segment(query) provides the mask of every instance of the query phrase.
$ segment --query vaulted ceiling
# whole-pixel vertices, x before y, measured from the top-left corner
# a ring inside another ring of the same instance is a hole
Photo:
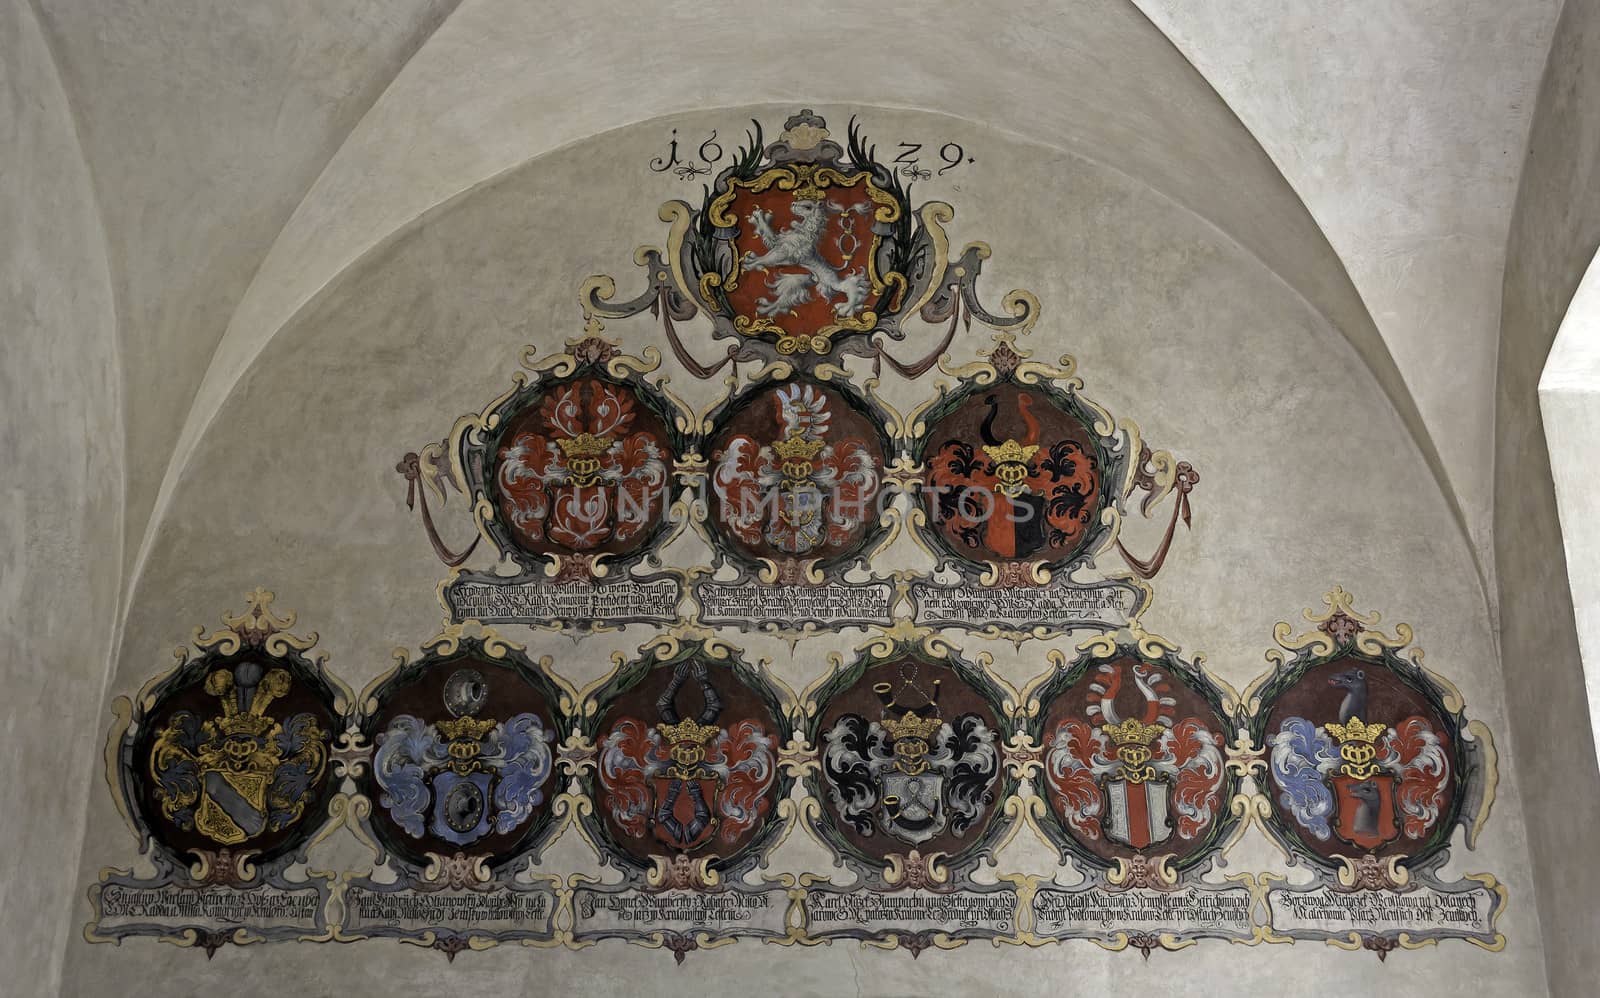
[[[1090,0],[1054,6],[1015,0],[888,9],[834,1],[808,7],[806,18],[773,17],[767,4],[707,2],[651,12],[617,0],[562,5],[503,0],[271,0],[225,7],[189,0],[120,4],[34,0],[72,110],[100,209],[112,277],[125,397],[124,609],[171,496],[213,417],[272,337],[355,262],[442,204],[549,150],[611,128],[671,112],[772,102],[914,107],[975,119],[1116,167],[1200,215],[1267,264],[1350,341],[1392,401],[1454,510],[1490,591],[1494,381],[1505,247],[1527,131],[1560,0],[1436,0],[1379,6],[1250,0],[1211,5],[1171,0]]]

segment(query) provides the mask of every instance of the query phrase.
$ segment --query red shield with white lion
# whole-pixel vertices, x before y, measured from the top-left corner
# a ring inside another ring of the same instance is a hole
[[[724,294],[739,332],[777,335],[782,352],[827,351],[827,337],[840,330],[870,330],[878,320],[873,306],[890,286],[903,293],[905,280],[896,274],[887,279],[878,270],[877,251],[884,228],[899,218],[901,208],[895,198],[875,185],[866,171],[846,173],[823,165],[797,164],[771,168],[751,180],[732,179],[729,190],[714,200],[708,212],[714,225],[736,231],[729,245],[734,257],[728,274],[706,274],[704,292]]]

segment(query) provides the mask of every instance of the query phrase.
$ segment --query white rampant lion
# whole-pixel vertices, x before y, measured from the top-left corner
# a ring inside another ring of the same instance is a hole
[[[791,208],[796,220],[780,232],[773,230],[771,213],[761,208],[754,209],[747,218],[767,247],[766,253],[745,252],[740,265],[747,271],[767,271],[781,267],[801,267],[805,272],[773,274],[765,284],[774,295],[757,300],[757,311],[765,317],[790,312],[813,295],[828,304],[841,295],[844,300],[834,304],[834,314],[842,318],[856,315],[871,289],[863,267],[847,273],[833,268],[822,257],[819,247],[831,216],[869,211],[870,205],[858,204],[846,207],[832,201],[795,200]]]

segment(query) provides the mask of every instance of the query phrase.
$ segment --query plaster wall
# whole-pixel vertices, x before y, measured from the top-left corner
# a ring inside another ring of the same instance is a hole
[[[876,142],[959,140],[978,162],[917,191],[955,204],[954,244],[982,238],[996,249],[983,274],[991,301],[1013,286],[1038,293],[1045,317],[1023,344],[1044,358],[1075,354],[1089,395],[1201,469],[1193,530],[1179,536],[1145,621],[1237,688],[1265,670],[1274,621],[1292,619],[1338,582],[1387,619],[1412,623],[1431,666],[1461,687],[1469,713],[1502,737],[1498,802],[1474,853],[1457,840],[1446,875],[1490,870],[1510,887],[1504,953],[1454,943],[1391,955],[1388,962],[1319,945],[1204,946],[1145,960],[1080,944],[1020,952],[973,946],[917,959],[842,946],[800,951],[746,944],[696,954],[679,970],[663,954],[617,945],[576,953],[503,947],[446,961],[437,952],[389,944],[223,947],[210,962],[194,951],[138,940],[116,947],[68,941],[63,994],[98,995],[127,980],[161,981],[169,993],[336,994],[395,980],[422,994],[560,986],[573,994],[668,990],[739,993],[766,986],[790,993],[1033,993],[1041,980],[1071,980],[1076,989],[1099,994],[1149,993],[1181,977],[1187,994],[1298,993],[1341,987],[1420,994],[1544,994],[1544,965],[1521,804],[1522,769],[1506,740],[1505,691],[1473,556],[1410,433],[1352,345],[1271,269],[1204,219],[1116,170],[949,116],[858,106],[817,108],[837,129],[856,112]],[[170,663],[168,648],[260,584],[301,614],[301,629],[319,631],[333,669],[358,688],[390,666],[389,648],[429,638],[441,616],[434,589],[441,576],[393,464],[507,387],[523,344],[551,351],[582,332],[575,289],[587,274],[611,272],[625,295],[640,282],[630,261],[636,244],[661,242],[658,203],[699,190],[644,168],[675,128],[688,135],[789,113],[788,106],[666,117],[576,142],[441,204],[366,253],[271,342],[220,407],[175,488],[132,603],[107,697],[129,693]],[[612,652],[638,648],[649,627],[581,641],[507,628],[579,683],[602,673]],[[828,652],[855,646],[861,635],[805,638],[792,655],[782,641],[728,635],[796,687],[819,675]],[[134,862],[132,838],[99,786],[91,797],[78,886],[104,865]],[[1049,644],[964,641],[1016,681],[1044,670]],[[662,344],[656,328],[644,316],[606,329],[631,352]],[[1005,869],[1050,864],[1051,854],[1022,834],[1000,857]],[[825,853],[798,834],[783,845],[773,866],[826,864]],[[368,853],[342,838],[313,850],[315,862],[357,868]],[[1235,855],[1243,867],[1288,872],[1266,841],[1253,837]],[[570,835],[551,848],[546,863],[588,871],[595,859]],[[901,410],[932,392],[933,376],[911,386],[887,377],[884,391]],[[440,518],[448,539],[462,541],[472,529],[457,499]],[[721,387],[677,376],[670,387],[699,406]],[[1164,523],[1131,524],[1129,544],[1152,548]],[[988,341],[973,334],[952,348],[959,363]],[[708,356],[711,343],[697,321],[690,338]],[[931,346],[931,330],[899,349]]]
[[[1525,771],[1529,812],[1541,818],[1528,824],[1552,991],[1564,995],[1589,994],[1600,970],[1594,897],[1600,889],[1600,873],[1573,859],[1591,846],[1600,815],[1595,755],[1585,737],[1591,728],[1546,441],[1536,394],[1540,374],[1561,320],[1600,239],[1600,64],[1593,56],[1600,44],[1600,4],[1568,3],[1562,14],[1541,89],[1507,254],[1497,396],[1496,469],[1496,557],[1500,571],[1501,642],[1515,742],[1524,752],[1541,751],[1541,762]],[[1554,732],[1568,749],[1544,753]]]
[[[691,109],[776,101],[857,101],[954,113],[1104,162],[1183,204],[1263,260],[1354,344],[1410,430],[1465,530],[1444,465],[1386,344],[1339,258],[1292,187],[1216,90],[1129,0],[1103,0],[1048,6],[1016,0],[984,4],[942,4],[905,17],[839,0],[813,6],[811,21],[827,27],[825,40],[760,4],[726,1],[665,5],[651,17],[640,17],[634,5],[604,0],[559,9],[511,0],[465,0],[411,59],[341,147],[284,228],[228,324],[168,463],[154,515],[162,517],[194,449],[237,382],[268,343],[338,274],[425,212],[539,155],[623,123]],[[737,140],[738,117],[728,115],[720,138]],[[135,580],[144,561],[128,566]]]
[[[77,864],[85,798],[90,789],[98,711],[115,618],[123,484],[121,400],[111,291],[95,203],[69,108],[43,35],[25,0],[0,2],[0,147],[8,151],[0,176],[0,395],[0,451],[7,469],[0,502],[0,632],[7,636],[3,667],[7,705],[0,727],[0,753],[10,773],[0,784],[0,882],[5,885],[0,912],[0,963],[10,995],[54,994],[59,986],[59,958],[71,922],[78,920]]]
[[[1482,403],[1494,390],[1505,240],[1543,61],[1561,8],[1560,0],[1424,0],[1395,4],[1332,4],[1261,0],[1224,4],[1197,4],[1173,0],[1138,0],[1142,8],[1208,79],[1265,149],[1325,232],[1378,326],[1441,454],[1492,586],[1491,530],[1493,408]],[[1449,351],[1451,363],[1437,363],[1440,351]]]
[[[104,211],[104,237],[119,305],[119,333],[127,368],[126,446],[128,454],[127,544],[137,546],[152,508],[166,460],[227,321],[285,221],[335,150],[398,70],[449,11],[457,0],[277,0],[245,4],[199,2],[123,3],[39,0],[37,7],[58,59],[69,99],[80,120],[83,150]]]
[[[1593,487],[1592,469],[1600,452],[1595,442],[1600,439],[1600,268],[1592,261],[1564,318],[1539,383],[1540,408],[1548,442],[1580,649],[1591,725],[1600,717],[1600,604],[1600,496]]]

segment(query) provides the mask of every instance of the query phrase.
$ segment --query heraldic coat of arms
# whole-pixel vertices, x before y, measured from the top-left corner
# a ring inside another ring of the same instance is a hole
[[[429,834],[464,847],[486,836],[511,832],[526,823],[543,800],[543,787],[552,772],[551,742],[554,736],[535,713],[519,713],[503,721],[478,717],[488,698],[488,684],[476,669],[459,669],[444,685],[444,704],[451,717],[431,724],[410,714],[396,715],[379,738],[374,760],[374,775],[383,792],[380,803],[405,832],[416,839]]]
[[[1270,738],[1272,776],[1279,789],[1279,803],[1304,833],[1321,843],[1333,836],[1364,851],[1374,851],[1392,842],[1424,839],[1442,816],[1451,775],[1450,751],[1435,723],[1421,713],[1405,717],[1392,725],[1371,719],[1374,713],[1367,669],[1352,666],[1332,674],[1327,683],[1344,691],[1335,719],[1319,725],[1301,716],[1285,717]]]
[[[977,713],[965,713],[947,722],[938,712],[939,681],[935,679],[923,705],[909,706],[899,702],[899,694],[915,684],[914,677],[903,673],[899,693],[893,683],[879,682],[872,688],[883,703],[881,718],[871,721],[856,713],[842,715],[825,734],[824,767],[834,804],[842,818],[863,836],[873,835],[875,825],[893,837],[916,846],[940,835],[948,828],[958,838],[978,823],[991,801],[988,789],[1000,766],[995,733]]]
[[[1046,777],[1070,829],[1092,841],[1103,834],[1112,841],[1139,851],[1163,843],[1176,833],[1179,840],[1191,840],[1208,828],[1220,805],[1223,763],[1216,733],[1198,718],[1175,719],[1177,700],[1172,694],[1171,681],[1161,670],[1146,662],[1102,663],[1091,685],[1086,720],[1067,719],[1056,727],[1046,750]],[[1115,704],[1129,679],[1138,694],[1139,715],[1123,717]]]
[[[725,726],[718,722],[725,707],[705,662],[692,658],[679,663],[654,704],[659,721],[653,725],[634,717],[621,717],[603,742],[599,777],[607,794],[611,818],[622,831],[638,839],[648,836],[683,854],[720,840],[725,845],[733,844],[762,818],[771,805],[768,794],[776,775],[775,739],[756,719],[744,719]],[[690,681],[698,688],[702,705],[696,716],[681,716],[679,694]]]
[[[773,157],[764,169],[759,131],[739,163],[721,176],[703,212],[712,236],[724,249],[698,261],[709,266],[701,273],[698,291],[714,311],[733,316],[734,327],[740,334],[776,337],[779,353],[813,352],[826,355],[836,332],[872,330],[882,314],[892,314],[904,304],[908,278],[896,268],[899,255],[883,246],[886,237],[904,236],[904,220],[908,207],[891,171],[873,162],[852,127],[851,140],[852,164],[843,163],[844,150],[829,138],[822,118],[805,111],[788,119],[781,141],[764,152]]]
[[[503,494],[502,506],[512,525],[533,543],[548,542],[577,552],[628,541],[647,530],[658,518],[664,506],[668,459],[659,436],[641,427],[637,400],[628,389],[592,377],[560,385],[543,400],[536,420],[502,448],[496,481]]]
[[[150,758],[150,773],[155,785],[155,796],[167,818],[183,829],[192,829],[226,847],[290,826],[302,817],[309,789],[320,779],[327,764],[327,736],[311,713],[297,713],[281,722],[267,712],[272,702],[290,693],[291,674],[283,668],[264,669],[259,663],[248,660],[212,672],[205,678],[205,692],[219,699],[221,713],[205,721],[187,709],[174,715],[156,739]]]
[[[721,505],[721,514],[732,533],[747,544],[758,545],[764,541],[776,550],[793,555],[830,553],[846,546],[869,516],[879,485],[879,471],[866,444],[854,438],[830,439],[830,400],[812,385],[796,383],[779,389],[772,395],[779,437],[765,441],[743,434],[731,437],[716,463],[712,484]]]
[[[1049,410],[1049,402],[1007,384],[985,394],[975,448],[969,423],[977,416],[970,405],[941,421],[935,432],[937,447],[926,457],[938,502],[935,519],[941,532],[962,552],[980,559],[1045,557],[1050,561],[1080,547],[1098,513],[1101,472],[1091,447],[1055,426],[1056,436],[1045,428],[1034,406]],[[1053,414],[1052,424],[1064,422],[1060,414]]]

